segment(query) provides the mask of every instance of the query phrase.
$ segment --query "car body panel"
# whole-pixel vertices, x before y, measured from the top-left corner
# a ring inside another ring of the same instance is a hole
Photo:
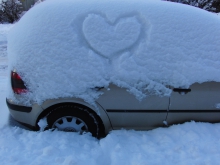
[[[40,105],[36,104],[33,104],[31,108],[33,109],[28,113],[15,110],[9,108],[10,113],[13,118],[19,122],[29,125],[31,127],[36,127],[38,121],[38,117],[48,108],[57,104],[63,103],[67,103],[78,104],[83,105],[91,109],[97,113],[100,117],[103,123],[105,128],[105,132],[107,133],[112,130],[112,127],[109,119],[107,115],[105,110],[98,104],[96,104],[96,107],[92,106],[81,99],[73,98],[62,98],[58,99],[53,99],[47,100]],[[24,105],[20,105],[14,102],[10,99],[7,99],[8,102],[13,105],[18,106],[22,106]]]
[[[185,94],[184,93],[172,92],[171,96],[170,97],[171,104],[170,104],[168,116],[167,121],[169,124],[180,123],[187,121],[192,121],[190,120],[205,122],[219,122],[220,120],[220,110],[218,105],[220,102],[220,83],[218,82],[206,82],[201,84],[197,83],[194,84],[190,86],[191,92],[189,92]]]
[[[151,129],[159,126],[163,126],[163,121],[165,120],[167,113],[169,102],[169,97],[149,96],[140,101],[136,99],[134,95],[128,92],[125,88],[121,88],[115,85],[111,84],[108,89],[101,89],[104,93],[97,101],[107,112],[112,124],[114,130],[115,129],[125,128],[128,129]]]
[[[95,106],[89,104],[81,99],[75,98],[60,98],[47,100],[40,105],[34,104],[30,107],[33,109],[29,112],[23,112],[9,108],[11,114],[13,118],[22,123],[35,127],[41,114],[42,113],[52,106],[62,103],[70,103],[83,105],[91,109],[99,115],[104,125],[106,134],[113,129],[119,129],[123,128],[128,129],[143,130],[147,130],[163,126],[165,122],[169,125],[180,123],[193,120],[203,122],[220,122],[220,83],[216,82],[207,82],[201,84],[197,83],[190,86],[191,91],[185,94],[184,93],[172,92],[171,96],[161,97],[155,95],[149,96],[140,101],[132,94],[127,91],[126,88],[121,88],[112,84],[107,88],[99,88],[103,93],[96,101]],[[12,105],[25,106],[22,104],[18,104],[9,99],[6,100]]]
[[[19,111],[9,108],[9,106],[8,106],[10,113],[13,118],[19,122],[24,123],[31,126],[31,127],[35,127],[37,123],[36,122],[38,117],[43,110],[42,107],[37,104],[33,104],[31,107],[31,111],[29,112],[23,112]],[[8,102],[13,105],[18,106],[23,106],[22,104],[18,104],[13,101],[14,100],[8,99],[7,98],[7,102]]]
[[[51,106],[62,103],[70,103],[83,105],[89,108],[97,113],[100,117],[103,123],[105,128],[105,132],[108,133],[111,129],[112,131],[112,127],[109,119],[105,110],[98,104],[97,104],[94,106],[93,106],[88,103],[87,103],[81,99],[75,98],[61,98],[57,99],[53,99],[47,100],[41,105],[44,110],[51,107]]]

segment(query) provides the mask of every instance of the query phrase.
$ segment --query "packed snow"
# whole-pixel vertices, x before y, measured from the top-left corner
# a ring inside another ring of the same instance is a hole
[[[4,116],[7,116],[8,112],[6,109],[7,109],[5,102],[5,96],[7,87],[6,83],[8,79],[7,80],[8,71],[7,73],[8,66],[7,49],[7,39],[6,35],[10,29],[11,29],[13,25],[9,24],[0,24],[0,103],[1,107],[0,122],[0,128],[2,124],[6,122],[8,118]],[[4,108],[4,112],[3,110]]]
[[[125,87],[140,100],[149,94],[165,96],[170,95],[171,91],[166,87],[169,85],[176,87],[187,87],[195,82],[220,81],[220,58],[219,54],[220,50],[220,22],[218,16],[203,10],[191,6],[168,2],[151,0],[138,0],[138,4],[136,0],[106,0],[102,1],[98,0],[75,0],[77,1],[67,0],[63,1],[57,0],[48,0],[37,5],[27,12],[11,31],[9,35],[8,50],[10,62],[9,67],[10,70],[16,69],[26,84],[30,92],[23,97],[26,104],[34,101],[40,104],[47,99],[62,97],[79,97],[91,103],[101,95],[95,90],[91,90],[95,87],[107,87],[111,82],[121,87]],[[11,91],[8,96],[16,101]]]
[[[42,132],[32,132],[16,127],[5,126],[0,129],[0,158],[1,164],[6,165],[12,164],[15,165],[37,165],[41,164],[68,165],[120,165],[124,164],[129,165],[159,165],[157,164],[169,165],[173,164],[178,165],[194,164],[195,165],[219,164],[220,154],[220,125],[216,124],[196,123],[193,122],[180,125],[176,125],[169,128],[160,128],[150,131],[128,131],[124,130],[116,131],[112,131],[105,139],[98,140],[87,134],[81,136],[75,133],[61,132],[56,131],[52,132],[48,131]]]
[[[0,75],[7,74],[6,72],[5,72],[8,66],[8,62],[6,57],[7,55],[7,41],[5,33],[6,35],[10,29],[11,29],[13,25],[8,24],[4,25],[5,24],[0,24],[0,62],[1,60],[0,69]]]
[[[120,165],[124,164],[129,165],[156,165],[160,164],[167,165],[183,165],[190,164],[197,165],[208,164],[215,165],[219,164],[220,156],[220,124],[197,123],[193,122],[172,126],[168,128],[160,128],[149,131],[141,131],[125,130],[113,131],[108,134],[106,138],[99,140],[93,138],[90,134],[80,135],[73,133],[53,131],[37,132],[29,131],[13,125],[19,125],[7,119],[9,114],[5,101],[7,93],[6,86],[8,85],[7,76],[7,65],[6,38],[6,34],[13,25],[0,25],[0,42],[0,48],[0,66],[6,66],[6,67],[0,67],[0,159],[1,165],[43,165],[47,164],[60,165]]]

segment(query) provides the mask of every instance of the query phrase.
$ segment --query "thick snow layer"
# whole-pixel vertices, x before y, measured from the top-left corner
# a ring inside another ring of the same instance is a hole
[[[39,103],[46,99],[62,97],[69,97],[73,96],[81,98],[89,102],[99,97],[99,93],[91,89],[95,87],[108,86],[109,83],[113,83],[119,86],[128,88],[130,92],[136,95],[138,99],[145,97],[146,90],[153,91],[149,93],[165,96],[170,94],[170,90],[166,88],[168,84],[175,87],[187,87],[195,82],[220,81],[220,22],[218,16],[203,10],[193,7],[176,3],[156,1],[138,0],[105,0],[101,1],[97,0],[73,0],[48,0],[34,7],[24,15],[11,31],[9,35],[8,48],[10,64],[10,69],[16,69],[26,83],[31,92],[26,96],[28,101],[35,101]]]
[[[13,25],[9,24],[0,24],[0,129],[6,122],[7,124],[8,116],[9,112],[8,112],[5,100],[6,96],[6,91],[7,87],[6,83],[8,78],[7,71],[8,64],[7,51],[7,34],[10,29]]]
[[[6,122],[7,124],[8,116],[9,112],[7,108],[5,98],[6,100],[6,86],[7,86],[6,84],[7,80],[6,76],[5,76],[1,74],[0,75],[0,129]],[[0,69],[0,73],[3,72],[1,68]],[[7,72],[5,71],[4,71],[5,73]],[[1,131],[0,133],[1,135]]]
[[[1,164],[8,165],[8,164],[19,165],[36,165],[43,164],[66,165],[104,165],[120,165],[124,164],[129,165],[159,165],[157,164],[169,165],[174,164],[179,165],[192,164],[196,165],[207,164],[219,164],[220,142],[220,124],[197,123],[191,122],[180,125],[176,125],[169,128],[160,128],[150,131],[128,131],[124,130],[116,131],[112,131],[105,139],[97,140],[88,134],[84,135],[79,135],[76,133],[61,132],[57,131],[52,132],[48,131],[42,132],[32,132],[16,127],[5,126],[0,129],[0,158]]]
[[[7,39],[6,35],[9,31],[14,25],[10,24],[0,24],[0,41],[6,41],[6,37]]]
[[[0,24],[0,75],[5,75],[6,77],[7,73],[5,71],[7,70],[8,64],[7,57],[6,59],[7,53],[7,38],[6,36],[8,32],[12,27],[14,25],[8,24]],[[1,84],[1,79],[0,82]]]

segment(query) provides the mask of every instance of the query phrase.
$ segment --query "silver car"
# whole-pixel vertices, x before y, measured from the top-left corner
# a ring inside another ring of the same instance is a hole
[[[136,99],[134,95],[130,94],[125,88],[121,88],[112,84],[107,88],[98,87],[93,90],[100,90],[104,93],[96,102],[97,107],[90,105],[81,99],[73,98],[65,98],[46,100],[41,105],[35,104],[29,107],[14,103],[13,100],[7,99],[7,104],[13,118],[19,122],[35,130],[39,130],[38,124],[39,120],[46,117],[48,125],[46,129],[55,129],[71,132],[91,132],[94,137],[104,137],[109,131],[122,128],[140,130],[149,130],[157,127],[168,126],[177,123],[181,123],[193,120],[203,122],[212,122],[210,123],[220,122],[220,106],[218,103],[220,99],[220,83],[214,82],[207,82],[200,84],[194,84],[187,89],[169,87],[172,89],[172,94],[166,97],[150,96],[140,101]],[[27,90],[21,77],[15,72],[11,72],[11,78],[12,88],[15,93],[16,97],[20,97],[19,94],[27,92]]]
[[[11,86],[7,100],[8,107],[13,118],[35,130],[39,129],[38,122],[46,120],[44,129],[56,129],[71,132],[91,132],[93,136],[98,138],[106,135],[109,131],[122,128],[126,129],[147,130],[155,128],[193,120],[203,122],[220,122],[220,38],[220,22],[218,16],[196,8],[164,1],[131,0],[127,1],[106,0],[62,1],[57,0],[53,1],[45,1],[29,10],[11,30],[8,35],[8,45],[9,67],[11,74]]]

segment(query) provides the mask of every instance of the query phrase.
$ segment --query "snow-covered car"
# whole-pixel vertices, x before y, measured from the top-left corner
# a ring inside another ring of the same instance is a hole
[[[113,129],[130,129],[145,130],[153,128],[192,120],[204,122],[220,122],[220,116],[220,19],[215,14],[189,6],[170,2],[145,0],[102,0],[87,0],[81,1],[63,0],[47,0],[34,7],[24,15],[20,21],[13,27],[8,36],[8,44],[9,66],[11,78],[11,84],[7,98],[7,104],[13,118],[33,129],[39,129],[38,123],[45,119],[47,128],[57,128],[58,130],[78,132],[91,132],[94,137],[101,137]]]

